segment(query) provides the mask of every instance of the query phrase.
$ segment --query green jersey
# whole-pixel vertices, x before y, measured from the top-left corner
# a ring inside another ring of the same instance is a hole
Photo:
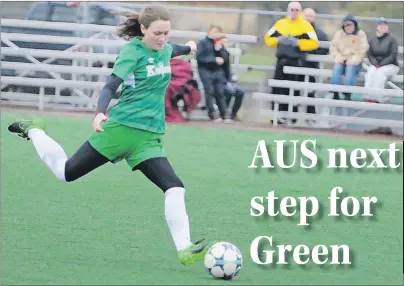
[[[165,108],[164,101],[166,89],[171,79],[171,73],[170,60],[172,52],[172,46],[167,43],[161,50],[155,51],[146,47],[140,38],[134,38],[122,48],[114,65],[112,73],[123,80],[122,87],[122,94],[117,104],[112,108],[109,116],[109,120],[127,126],[156,133],[165,133]]]

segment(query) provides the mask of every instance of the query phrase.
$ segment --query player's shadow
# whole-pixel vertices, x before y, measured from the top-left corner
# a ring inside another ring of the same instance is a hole
[[[337,193],[338,199],[336,203],[336,213],[340,215],[332,217],[337,221],[344,221],[345,219],[351,221],[362,221],[367,220],[374,221],[378,221],[378,217],[379,211],[383,206],[383,202],[378,197],[376,203],[370,203],[369,207],[369,211],[372,216],[363,216],[364,212],[367,207],[365,207],[364,200],[360,197],[354,197],[359,203],[359,209],[357,215],[347,216],[342,212],[342,202],[345,198],[349,197],[349,192],[344,190],[342,193]],[[355,208],[355,204],[352,199],[348,199],[350,200],[346,200],[346,212],[349,214],[353,214],[354,208]]]
[[[299,264],[294,261],[293,256],[293,245],[292,247],[292,251],[286,251],[280,255],[278,253],[278,246],[279,244],[272,240],[272,247],[268,239],[261,239],[257,248],[258,258],[260,262],[266,264],[255,264],[260,268],[264,270],[271,270],[279,268],[290,270],[297,267],[309,271],[317,267],[327,271],[337,269],[355,268],[356,264],[356,256],[353,249],[346,247],[345,250],[341,247],[334,251],[331,247],[327,248],[328,252],[327,255],[323,255],[319,256],[319,260],[324,264],[317,264],[312,261],[311,255],[307,255],[301,256],[301,261],[304,262],[309,259],[306,264]],[[308,246],[311,252],[314,247]]]
[[[272,220],[276,222],[289,221],[294,223],[295,225],[300,224],[300,212],[301,208],[298,200],[297,199],[295,210],[296,208],[296,213],[292,216],[284,216],[280,211],[280,203],[274,204],[273,213],[279,213],[275,216],[269,216],[267,210],[260,216],[255,216],[256,221],[260,223],[264,221],[269,225]],[[311,230],[313,227],[313,222],[322,220],[324,216],[324,208],[322,203],[318,200],[318,210],[316,214],[312,216],[306,216],[306,223],[309,225],[305,225],[297,226],[303,228],[306,230]],[[313,210],[313,204],[307,204],[306,213],[310,214]],[[266,203],[266,201],[263,202]]]
[[[353,150],[346,150],[346,154],[339,152],[335,152],[335,164],[336,168],[333,169],[335,173],[349,173],[358,172],[364,174],[379,172],[385,173],[394,172],[402,174],[403,168],[403,164],[402,160],[403,156],[403,150],[399,149],[395,156],[395,162],[392,162],[395,166],[400,165],[396,168],[390,168],[390,158],[389,153],[384,151],[380,155],[380,159],[381,160],[377,159],[378,164],[374,163],[375,158],[370,152],[366,150],[366,158],[356,160],[358,166],[365,165],[360,168],[353,167],[350,159],[350,155]],[[380,168],[376,166],[382,164],[386,167]],[[373,168],[369,168],[372,164]]]
[[[323,160],[318,154],[322,150],[322,145],[316,142],[316,149],[311,145],[307,146],[307,149],[311,150],[317,157],[317,161],[316,165],[311,168],[305,168],[301,167],[301,162],[306,166],[312,166],[312,161],[303,155],[302,155],[299,144],[296,144],[296,155],[294,151],[294,146],[292,143],[284,145],[282,158],[278,158],[277,153],[276,145],[267,143],[266,146],[269,160],[272,166],[273,167],[264,167],[263,168],[264,164],[261,158],[257,159],[255,163],[256,163],[257,168],[254,168],[256,173],[260,174],[262,169],[266,169],[270,174],[276,174],[281,171],[287,173],[294,174],[299,172],[303,170],[308,173],[312,174],[320,172],[324,166]],[[288,168],[283,168],[278,165],[278,160],[280,161],[287,167],[291,166],[293,163],[293,167]],[[261,154],[262,157],[266,155]]]

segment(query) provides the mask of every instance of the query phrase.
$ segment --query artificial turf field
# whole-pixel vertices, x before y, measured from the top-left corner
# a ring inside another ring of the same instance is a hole
[[[1,111],[1,175],[2,285],[43,285],[47,284],[78,285],[256,285],[398,285],[403,283],[403,193],[402,170],[340,171],[325,168],[309,171],[300,169],[288,170],[277,169],[272,172],[265,170],[255,171],[246,167],[251,164],[258,140],[297,140],[316,139],[322,150],[316,153],[324,155],[327,148],[387,148],[390,142],[357,140],[345,137],[309,136],[300,134],[208,128],[169,125],[165,139],[165,152],[187,187],[187,205],[193,240],[202,238],[230,241],[239,247],[244,256],[243,269],[233,281],[214,281],[204,269],[202,262],[188,267],[179,264],[169,231],[164,221],[163,197],[161,192],[138,172],[132,173],[124,161],[116,165],[108,164],[80,180],[69,184],[60,183],[39,158],[31,142],[9,133],[6,129],[9,121],[25,114]],[[253,239],[262,235],[271,236],[279,244],[305,244],[309,246],[320,244],[346,244],[350,246],[354,260],[353,266],[338,266],[309,264],[304,267],[293,264],[273,267],[255,265],[250,256],[250,246]],[[297,225],[299,218],[254,218],[250,216],[250,200],[255,196],[265,196],[273,189],[278,196],[317,196],[324,209],[324,218],[314,218],[310,230]],[[379,203],[374,219],[348,218],[338,219],[327,217],[329,191],[339,185],[352,197],[377,196]],[[58,141],[69,156],[84,142],[91,131],[92,119],[88,117],[47,116],[48,134]]]

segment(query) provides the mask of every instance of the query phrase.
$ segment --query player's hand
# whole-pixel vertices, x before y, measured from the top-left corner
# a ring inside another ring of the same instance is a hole
[[[190,54],[192,54],[197,50],[197,46],[195,42],[194,41],[190,41],[185,44],[185,45],[190,47],[191,49]]]
[[[93,122],[93,126],[94,130],[98,132],[102,132],[104,131],[102,127],[101,128],[101,123],[106,122],[108,118],[107,117],[106,115],[102,113],[98,113],[95,118]]]
[[[220,57],[216,57],[216,62],[218,65],[222,65],[224,63],[224,59]]]

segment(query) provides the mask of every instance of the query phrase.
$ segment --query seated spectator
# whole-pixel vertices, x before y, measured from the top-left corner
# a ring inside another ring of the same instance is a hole
[[[170,60],[170,62],[172,77],[166,91],[165,98],[165,102],[166,122],[184,122],[189,118],[184,118],[182,114],[183,110],[189,116],[190,112],[195,109],[200,101],[200,94],[197,83],[193,78],[193,74],[191,64],[180,57],[175,57]],[[181,111],[178,104],[182,99],[184,105]]]
[[[229,121],[226,105],[224,91],[226,83],[226,76],[223,69],[224,59],[226,53],[221,43],[221,39],[225,37],[222,29],[220,26],[212,25],[209,28],[207,37],[203,39],[198,43],[196,55],[199,76],[204,87],[206,103],[209,117],[212,121],[219,122],[224,121],[222,120]],[[216,117],[213,101],[214,98],[220,113],[220,117]]]
[[[330,49],[330,53],[335,59],[335,65],[333,70],[333,74],[330,83],[339,85],[342,81],[342,77],[345,73],[344,85],[352,86],[356,83],[357,75],[361,70],[363,61],[368,50],[368,42],[366,34],[363,30],[360,29],[356,20],[353,16],[349,15],[344,18],[342,28],[336,32],[331,42]],[[352,94],[348,93],[345,93],[345,99],[350,100]],[[334,99],[339,99],[339,94],[334,92]]]
[[[304,9],[303,13],[305,20],[309,22],[313,27],[316,33],[317,37],[319,41],[328,42],[329,40],[327,34],[321,29],[317,26],[315,21],[316,19],[316,12],[311,8],[308,8]],[[325,55],[329,54],[328,53],[328,48],[320,48],[320,47],[315,50],[307,52],[310,54]],[[317,62],[313,62],[307,61],[304,66],[307,68],[313,68],[318,69],[319,67],[319,63]],[[307,113],[315,114],[316,113],[315,106],[307,106]],[[313,76],[309,76],[309,82],[315,83],[316,81],[315,77]],[[315,92],[312,92],[308,93],[308,97],[310,97],[314,98],[315,96]]]
[[[232,99],[234,98],[234,102],[231,110],[231,114],[230,118],[235,121],[239,121],[239,118],[237,116],[238,112],[241,107],[244,96],[244,92],[237,84],[237,76],[232,74],[230,63],[230,55],[227,49],[228,47],[227,42],[228,44],[227,38],[223,38],[221,42],[224,49],[225,53],[223,53],[224,64],[222,65],[226,78],[227,82],[224,91],[225,96],[226,100],[226,105],[229,110],[230,104]]]
[[[383,18],[377,19],[376,35],[369,42],[368,58],[371,64],[368,69],[365,79],[365,87],[372,88],[384,88],[387,80],[391,77],[397,75],[400,69],[398,63],[398,42],[395,36],[392,35],[389,31],[389,27],[387,21]],[[380,102],[381,98],[377,96],[365,95],[365,101],[374,102]]]
[[[311,24],[305,20],[303,18],[301,14],[301,6],[299,2],[290,2],[288,6],[288,16],[277,21],[271,29],[267,33],[264,38],[266,45],[273,48],[277,48],[276,55],[277,59],[274,78],[278,80],[300,81],[304,81],[304,75],[299,75],[285,74],[282,69],[287,66],[303,67],[304,65],[306,52],[316,50],[318,47],[318,41],[317,36]],[[289,88],[272,88],[272,94],[289,95]],[[288,104],[279,104],[279,111],[288,111]],[[285,119],[280,119],[278,123],[280,124],[285,123]],[[299,96],[301,92],[295,91],[294,96]],[[293,111],[297,112],[297,106],[293,106]],[[292,120],[294,123],[296,120]]]

